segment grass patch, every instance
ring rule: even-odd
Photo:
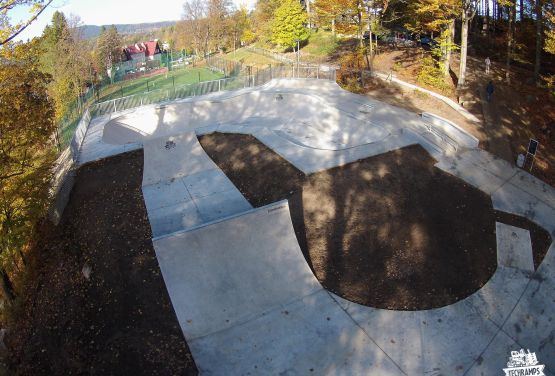
[[[167,76],[164,74],[156,76],[141,78],[133,80],[119,82],[105,87],[101,91],[99,102],[115,99],[132,95],[147,93],[155,90],[166,89],[173,89],[174,85],[176,87],[196,83],[200,81],[207,81],[216,80],[224,77],[222,73],[214,72],[206,68],[187,68],[170,72]]]
[[[245,49],[241,49],[227,54],[223,57],[227,60],[238,62],[247,65],[255,66],[260,68],[272,64],[274,65],[279,63],[279,62],[269,57],[254,53],[249,51]]]
[[[308,41],[308,44],[302,49],[302,53],[308,54],[318,58],[327,57],[333,54],[336,50],[338,46],[337,40],[330,31],[319,29],[321,30],[316,31],[312,31]]]

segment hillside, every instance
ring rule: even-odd
[[[134,34],[138,34],[147,33],[158,30],[161,28],[172,26],[176,24],[176,21],[163,21],[161,22],[148,23],[132,24],[117,24],[115,25],[119,33],[125,35]],[[84,39],[89,39],[97,37],[100,33],[103,26],[108,27],[112,25],[105,25],[101,26],[93,25],[84,25],[79,27],[82,30]]]

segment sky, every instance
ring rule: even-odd
[[[25,40],[41,34],[44,28],[50,21],[54,12],[58,10],[67,15],[72,14],[78,15],[84,24],[93,25],[128,24],[179,20],[182,14],[184,0],[71,0],[56,0],[19,36],[18,40]],[[27,16],[27,9],[20,7],[13,12],[12,21],[20,20]],[[238,6],[245,3],[251,9],[257,0],[232,0]]]

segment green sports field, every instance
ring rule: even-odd
[[[224,77],[223,74],[218,73],[205,68],[200,67],[198,68],[187,68],[176,70],[167,74],[149,77],[134,79],[136,80],[123,81],[112,84],[102,88],[97,102],[101,102],[128,96],[133,95],[146,93],[161,89],[172,89],[177,87],[202,81],[210,81],[219,79]]]

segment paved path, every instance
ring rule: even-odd
[[[108,119],[97,120],[88,130],[82,162],[144,145],[145,161],[143,191],[155,237],[153,242],[172,303],[200,371],[207,375],[277,375],[501,375],[511,351],[523,348],[536,352],[548,375],[555,376],[555,243],[550,249],[543,263],[533,273],[530,264],[530,237],[527,231],[497,224],[499,266],[488,284],[469,297],[444,308],[414,312],[404,312],[376,309],[349,302],[324,290],[311,272],[302,255],[293,230],[286,201],[253,210],[200,147],[195,135],[217,131],[252,134],[305,172],[317,171],[419,142],[438,160],[437,166],[491,195],[494,208],[526,217],[555,235],[555,189],[483,150],[460,147],[454,152],[428,133],[428,126],[416,115],[344,92],[332,84],[315,81],[285,80],[273,82],[262,89],[214,95],[159,108],[152,106],[125,114],[114,122]]]
[[[189,132],[178,136],[165,137],[147,141],[144,145],[145,161],[142,189],[152,230],[155,237],[187,229],[222,218],[246,211],[253,208],[232,183],[203,150],[194,132]]]

